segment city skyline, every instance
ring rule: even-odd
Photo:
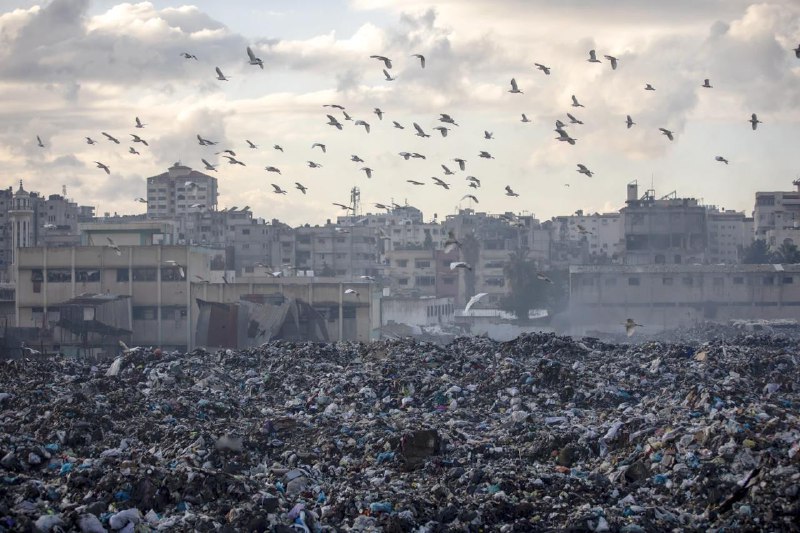
[[[542,2],[453,2],[397,2],[390,0],[339,2],[237,2],[233,7],[202,0],[187,6],[163,1],[128,4],[89,0],[10,1],[0,10],[2,53],[0,93],[5,101],[0,152],[8,186],[23,178],[27,188],[53,194],[66,184],[71,196],[104,212],[142,213],[144,206],[133,201],[146,191],[146,178],[159,174],[176,161],[219,178],[220,208],[247,205],[259,216],[292,224],[319,224],[342,213],[331,202],[348,203],[350,188],[359,186],[364,212],[377,211],[372,203],[406,202],[439,219],[464,206],[487,212],[529,212],[542,220],[576,211],[610,212],[624,205],[625,184],[635,179],[662,194],[670,192],[750,214],[756,190],[786,190],[798,173],[790,158],[792,141],[800,136],[799,60],[792,51],[800,39],[800,6],[787,0],[768,3],[725,1],[680,2],[644,9],[636,2],[617,2],[611,10],[590,2],[570,2],[557,8]],[[568,122],[567,112],[583,122],[566,127],[576,145],[555,141],[554,121]],[[382,62],[368,56],[384,55],[393,59],[392,82],[384,78]],[[231,148],[246,166],[229,165],[219,152]],[[263,61],[264,69],[248,64],[247,46]],[[403,160],[401,151],[423,153],[426,160]],[[342,104],[354,122],[323,104]],[[458,127],[437,121],[441,112],[453,115]],[[481,189],[467,188],[466,175],[479,177]],[[343,125],[341,132],[325,123],[332,113]],[[415,137],[413,123],[418,122],[431,138]],[[515,78],[523,94],[509,94],[509,79]],[[201,159],[220,165],[218,173],[204,170]],[[448,181],[450,191],[433,185],[432,176]],[[748,123],[752,112],[762,121],[755,132]],[[590,178],[575,171],[582,163],[595,174]],[[197,134],[220,144],[200,147]],[[353,123],[360,118],[371,124],[370,133]],[[450,126],[448,137],[441,137],[434,126]],[[586,62],[593,48],[603,64]],[[550,76],[533,67],[536,62],[551,67]],[[675,133],[671,143],[659,130],[662,126]],[[467,159],[466,171],[459,171],[455,158]],[[270,183],[279,184],[288,194],[274,194]],[[493,161],[477,157],[481,149],[493,154]],[[95,160],[110,166],[109,176],[95,165]],[[232,80],[216,80],[215,66]],[[119,146],[103,137],[103,131],[122,141]],[[309,188],[306,196],[294,187],[297,181]],[[602,55],[618,58],[616,70]],[[377,106],[386,114],[381,121],[372,111]],[[134,133],[150,144],[131,143]],[[281,174],[264,171],[265,165],[278,167]],[[407,178],[427,183],[421,188],[408,183]],[[474,193],[480,204],[460,199]],[[585,107],[571,106],[573,93]],[[325,153],[311,146],[317,142],[327,145]],[[520,197],[505,196],[506,184]],[[426,56],[422,69],[415,52]],[[637,123],[628,130],[625,115]],[[179,57],[185,50],[198,60]],[[455,173],[446,177],[442,163]],[[713,88],[700,87],[707,77]],[[307,160],[323,165],[309,169]],[[533,123],[520,122],[523,112]],[[146,127],[134,127],[138,116]],[[391,127],[395,119],[406,129]],[[361,167],[373,169],[369,179]]]

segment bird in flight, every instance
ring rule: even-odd
[[[192,59],[197,60],[197,59],[196,55],[191,54],[187,52],[182,52],[180,55],[186,59]]]
[[[108,166],[103,163],[96,161],[95,162],[98,168],[103,169],[106,173],[110,175],[110,170]]]
[[[383,69],[383,73],[386,81],[395,81],[396,79],[396,77],[392,77],[388,71],[389,70]]]
[[[571,145],[575,145],[577,139],[570,136],[564,129],[560,128],[556,128],[555,132],[559,133],[559,137],[555,140],[567,142]]]
[[[710,86],[710,80],[708,79],[704,79],[704,83],[701,86],[701,87],[706,88],[713,88],[711,84]]]
[[[455,233],[452,229],[448,231],[448,236],[444,243],[444,252],[449,253],[456,248],[461,248],[462,244],[460,241],[458,241],[455,235]]]
[[[485,130],[484,133],[484,139],[487,140],[492,140],[494,139],[493,134],[493,132],[490,132]]]
[[[616,70],[618,62],[618,58],[608,55],[604,55],[605,58],[610,61],[612,69],[612,70]]]
[[[454,270],[458,268],[469,270],[471,271],[473,267],[469,264],[465,262],[461,261],[457,261],[455,262],[451,262],[450,265],[450,270]]]
[[[425,57],[421,54],[414,54],[410,57],[415,57],[419,59],[421,67],[422,68],[424,69],[425,67],[426,62]]]
[[[543,64],[535,63],[534,66],[545,74],[550,76],[551,68],[544,65]]]
[[[553,284],[553,281],[548,277],[542,273],[538,272],[537,272],[536,276],[538,280],[544,281],[550,284]]]
[[[670,141],[674,141],[673,132],[667,129],[663,128],[659,128],[662,134],[666,136]]]
[[[407,182],[412,184],[415,185],[425,185],[423,184],[425,183],[414,180],[408,179]]]
[[[430,137],[430,135],[425,133],[421,127],[415,122],[412,124],[416,131],[415,135],[421,137],[426,138]]]
[[[362,163],[365,161],[362,159],[357,155],[351,155],[351,161],[355,162]],[[410,157],[410,154],[409,155]]]
[[[258,65],[263,71],[264,65],[263,67],[263,62],[260,58],[256,57],[254,53],[250,47],[248,45],[247,50],[247,52],[249,60],[249,64],[252,65]]]
[[[572,107],[586,107],[581,104],[578,101],[575,95],[572,95],[571,100],[572,98]]]
[[[505,185],[506,195],[507,196],[513,197],[517,197],[520,195],[519,194],[514,192],[511,187],[507,185],[506,187]]]
[[[403,126],[396,121],[393,121],[393,126],[398,129],[404,129],[404,126]]]
[[[276,167],[272,166],[268,166],[264,169],[268,172],[272,172],[276,173],[281,174],[281,171]]]
[[[636,124],[632,119],[630,115],[627,115],[626,118],[626,124],[628,129],[629,129],[634,125]]]
[[[116,144],[120,144],[120,141],[114,137],[109,134],[105,132],[101,132],[101,134],[105,136],[108,140],[115,143]]]
[[[284,152],[284,149],[279,145],[275,144],[273,147],[273,149],[283,152]]]
[[[326,153],[326,146],[323,144],[318,142],[314,142],[316,143],[313,143],[311,148],[317,147],[321,148],[322,152],[325,153]]]
[[[467,175],[466,180],[471,182],[471,183],[476,185],[477,186],[473,188],[477,188],[480,187],[481,183],[479,179],[473,176],[468,176]]]
[[[359,292],[353,289],[346,289],[344,292],[344,294],[355,294],[356,298],[360,297],[359,296]]]
[[[307,189],[307,187],[303,186],[301,183],[297,182],[295,182],[296,188],[302,192],[305,196]]]
[[[575,124],[583,125],[584,123],[569,113],[566,114],[570,121],[570,123]]]
[[[145,199],[141,197],[139,197],[134,200],[139,203],[148,204],[148,201]]]
[[[369,133],[370,131],[370,125],[366,122],[362,120],[357,120],[353,123],[356,125],[359,125],[364,126],[366,133]]]
[[[108,244],[107,246],[111,248],[115,251],[118,256],[122,256],[122,251],[110,237],[107,237]]]
[[[513,77],[510,82],[511,88],[508,92],[510,93],[517,94],[523,94],[523,92],[519,89],[516,81]]]
[[[226,149],[219,152],[217,152],[216,155],[223,154],[221,153],[226,153],[234,157],[236,157],[236,153],[232,150],[230,149]]]
[[[374,109],[373,113],[378,116],[379,120],[382,120],[382,117],[384,113],[380,108],[374,108]]]
[[[337,109],[341,110],[344,110],[345,108],[344,106],[337,104],[323,104],[323,107],[328,107]]]
[[[757,125],[762,122],[758,119],[756,113],[753,113],[751,116],[750,122],[753,130],[755,131],[757,129]]]
[[[197,134],[197,138],[200,145],[203,146],[215,145],[218,143],[217,142],[202,138],[199,134]]]
[[[727,165],[729,164],[729,161],[725,158],[721,156],[716,156],[715,159],[716,161],[721,162]]]
[[[217,79],[221,81],[229,81],[229,78],[228,78],[224,75],[219,67],[216,67]]]
[[[274,190],[273,192],[276,194],[287,194],[287,191],[283,190],[279,185],[272,183],[274,184],[271,184]]]
[[[201,158],[201,160],[203,163],[206,170],[214,171],[216,172],[217,171],[216,166],[211,164],[206,160]]]
[[[440,114],[440,116],[439,121],[445,123],[451,124],[457,126],[459,126],[449,114]]]
[[[643,89],[646,90],[651,91],[655,91],[655,88],[649,83],[647,83],[645,88]]]
[[[446,166],[447,165],[441,164],[442,169],[443,168],[445,176],[446,175],[455,175],[453,174],[455,173]]]
[[[229,164],[237,164],[241,166],[246,166],[244,163],[234,158],[233,156],[226,155],[222,157],[228,158]]]
[[[40,137],[37,134],[36,138],[37,140],[37,144],[40,148],[44,148],[45,146],[42,141]]]
[[[587,168],[584,164],[577,164],[578,168],[577,172],[587,175],[588,177],[592,177],[594,173]]]
[[[432,128],[435,130],[439,131],[442,137],[447,137],[448,132],[450,129],[444,126],[439,126]]]
[[[586,60],[589,62],[597,63],[601,63],[601,61],[596,58],[596,51],[593,49],[589,51],[589,59]]]
[[[521,116],[521,122],[526,123],[532,122],[532,121],[528,119],[525,113],[522,113]]]
[[[636,323],[634,319],[628,318],[624,324],[627,336],[630,337],[634,334],[636,327],[644,327],[643,325]]]
[[[484,151],[480,151],[479,156],[479,157],[487,159],[496,159],[488,152]]]
[[[90,137],[85,137],[86,139],[87,144],[92,145],[96,144],[96,141],[94,140]]]
[[[335,202],[331,204],[338,207],[342,208],[340,209],[349,210],[353,210],[353,208],[347,205],[339,203],[335,203]]]
[[[367,178],[371,178],[373,170],[371,168],[367,167],[362,167],[361,170],[364,171],[367,177]]]
[[[391,60],[387,57],[379,55],[371,55],[370,58],[376,59],[383,62],[387,70],[392,68],[392,64]]]
[[[489,294],[487,293],[478,293],[471,297],[464,309],[463,313],[468,313],[472,306],[485,296]]]
[[[145,146],[149,146],[149,145],[146,140],[143,139],[137,135],[133,134],[128,134],[133,137],[132,142],[137,143],[141,143],[145,145]]]
[[[339,130],[342,130],[342,124],[333,116],[329,114],[327,116],[328,120],[327,124],[335,127]]]
[[[257,149],[258,147],[258,146],[249,140],[246,139],[246,143],[248,144],[249,148],[253,149]]]
[[[469,199],[475,202],[475,203],[479,203],[478,199],[473,195],[469,194],[462,196],[462,200],[467,199]]]
[[[443,187],[445,189],[449,189],[449,184],[437,177],[431,177],[432,181],[433,179],[436,185]]]
[[[147,125],[140,121],[139,117],[135,117],[135,127],[140,129],[145,127]]]
[[[423,155],[415,152],[413,153],[411,153],[411,158],[423,159],[423,160],[427,158]]]
[[[320,168],[323,166],[313,161],[307,161],[309,167],[312,168]]]
[[[133,146],[129,147],[129,153],[136,155],[140,155],[140,154]]]

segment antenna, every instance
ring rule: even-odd
[[[64,183],[64,185],[62,185],[62,195],[66,200],[67,192],[67,187]]]
[[[351,190],[351,205],[353,212],[353,216],[360,216],[360,189],[357,187],[353,187]]]

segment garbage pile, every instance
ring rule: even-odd
[[[800,394],[797,343],[786,339],[753,335],[695,344],[607,344],[599,341],[533,333],[503,344],[484,338],[459,338],[445,347],[410,340],[328,344],[275,342],[250,350],[165,354],[137,348],[110,363],[93,365],[72,359],[0,361],[0,531],[306,531],[578,531],[797,530],[800,526]]]

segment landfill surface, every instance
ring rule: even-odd
[[[800,452],[798,343],[788,336],[730,332],[709,341],[609,343],[534,333],[503,344],[481,337],[459,338],[445,346],[411,340],[327,344],[275,342],[250,350],[167,354],[138,347],[105,364],[68,359],[0,361],[0,531],[264,531],[287,532],[351,531],[420,532],[459,531],[796,531],[800,529]]]

